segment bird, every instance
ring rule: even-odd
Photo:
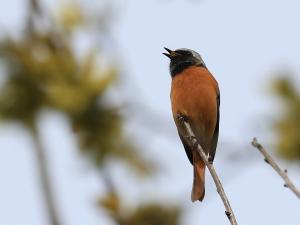
[[[185,118],[189,123],[197,141],[201,146],[207,156],[210,163],[213,163],[215,156],[219,134],[220,106],[220,93],[218,83],[207,67],[199,53],[193,50],[185,48],[181,48],[173,51],[167,48],[164,48],[167,52],[162,53],[170,59],[169,69],[172,81],[171,82],[171,91],[170,95],[172,112],[177,129],[180,138],[188,158],[193,167],[194,176],[193,177],[193,185],[191,195],[192,202],[203,200],[205,195],[205,163],[197,152],[189,145],[180,122],[179,117]]]

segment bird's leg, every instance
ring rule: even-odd
[[[195,150],[197,148],[198,142],[198,141],[195,136],[186,136],[186,139],[190,142],[192,146],[192,150]],[[188,117],[185,115],[180,113],[178,114],[177,115],[177,119],[181,127],[183,127],[185,122],[188,122]]]
[[[187,122],[188,121],[188,117],[183,114],[179,113],[178,115],[177,113],[177,119],[180,124],[180,126],[184,126],[184,122]]]
[[[185,115],[181,113],[178,113],[177,115],[177,119],[179,123],[180,126],[183,127],[184,127],[185,124],[183,123],[188,122],[188,117]],[[194,144],[194,140],[195,140],[197,141],[195,137],[193,136],[186,136],[186,137],[190,142]]]

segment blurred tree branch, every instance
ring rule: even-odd
[[[179,217],[180,219],[182,209],[175,205],[156,203],[147,203],[134,208],[126,206],[118,194],[111,178],[107,170],[104,168],[102,172],[104,181],[106,186],[107,192],[99,201],[99,205],[107,211],[116,224],[121,225],[179,225]]]
[[[113,105],[106,95],[107,90],[113,85],[119,74],[118,66],[110,62],[99,48],[92,48],[80,58],[75,53],[73,42],[75,38],[76,29],[84,28],[92,21],[87,21],[79,6],[67,7],[61,11],[60,20],[55,21],[46,9],[42,9],[39,0],[29,0],[29,11],[27,23],[24,32],[18,39],[8,38],[0,40],[0,60],[6,68],[7,77],[0,92],[0,116],[2,120],[19,122],[25,126],[32,136],[36,158],[36,167],[39,172],[40,185],[51,225],[61,225],[61,219],[58,214],[58,208],[52,188],[51,177],[49,173],[50,167],[46,155],[45,149],[41,141],[38,130],[38,117],[43,109],[53,109],[64,114],[68,120],[77,138],[78,144],[81,150],[96,167],[100,173],[103,181],[109,189],[104,199],[105,204],[101,204],[102,208],[118,209],[122,201],[113,185],[111,177],[106,174],[105,166],[115,160],[124,164],[143,175],[148,175],[155,170],[151,161],[143,156],[136,145],[125,135],[124,126],[124,120],[120,107]],[[172,224],[176,225],[179,217],[179,211],[168,211],[167,207],[158,207],[143,211],[162,219],[164,208],[166,213],[170,212],[170,220],[158,219],[165,222],[161,225]],[[123,217],[117,221],[123,224],[132,217]],[[100,67],[102,60],[108,64],[106,68]],[[98,26],[96,31],[90,33],[91,36],[100,31]],[[47,26],[41,26],[42,21],[46,21]],[[135,212],[142,212],[137,208]]]
[[[196,150],[201,157],[209,171],[210,171],[212,177],[215,183],[217,190],[218,194],[219,194],[224,205],[226,210],[225,213],[227,217],[232,225],[237,225],[237,222],[232,209],[230,205],[229,201],[226,195],[221,182],[215,170],[213,165],[209,160],[203,149],[199,143],[197,141],[189,123],[187,119],[181,116],[178,116],[178,120],[184,129],[185,133],[185,137],[188,142],[192,148],[192,149]]]
[[[35,150],[35,153],[37,165],[37,170],[39,174],[39,177],[42,191],[48,213],[50,223],[53,225],[61,225],[60,217],[59,217],[57,205],[55,199],[56,199],[53,192],[52,182],[50,176],[47,160],[46,153],[40,138],[39,133],[35,123],[32,127],[32,134],[34,146],[33,150]]]
[[[287,174],[287,170],[282,170],[271,156],[262,145],[258,142],[256,138],[254,138],[252,142],[252,145],[260,151],[265,158],[265,162],[269,164],[278,174],[284,181],[285,182],[284,187],[288,187],[300,200],[300,192],[293,183]]]

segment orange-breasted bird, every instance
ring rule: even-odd
[[[173,51],[167,48],[164,49],[168,52],[163,54],[170,58],[170,73],[172,78],[171,91],[171,101],[173,117],[177,127],[178,133],[190,162],[193,166],[194,170],[194,177],[191,198],[193,202],[197,200],[202,201],[205,194],[205,165],[198,152],[194,151],[185,138],[182,128],[182,124],[178,120],[179,116],[187,119],[190,124],[196,139],[203,149],[209,158],[209,162],[213,162],[215,155],[218,140],[219,130],[219,120],[220,114],[219,110],[220,102],[220,95],[217,81],[209,71],[201,57],[198,53],[192,50],[183,48]]]

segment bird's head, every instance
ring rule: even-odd
[[[170,72],[172,77],[181,72],[185,69],[191,66],[198,66],[207,68],[203,60],[200,55],[200,54],[195,51],[189,49],[183,48],[178,49],[174,51],[171,50],[167,48],[163,48],[168,52],[166,53],[162,53],[169,58],[170,58]]]

